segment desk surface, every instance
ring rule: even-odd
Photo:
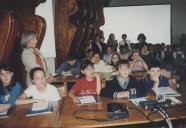
[[[136,124],[148,123],[151,121],[149,120],[157,121],[161,121],[163,118],[157,113],[155,113],[151,114],[149,119],[148,120],[147,115],[151,112],[149,111],[145,111],[141,108],[136,106],[129,100],[119,99],[119,100],[101,97],[101,103],[95,104],[84,105],[78,106],[79,105],[73,103],[72,99],[68,97],[67,97],[60,101],[58,102],[60,103],[55,103],[54,106],[54,112],[49,114],[40,115],[27,117],[25,116],[27,110],[30,105],[26,105],[16,106],[11,114],[11,116],[7,118],[1,118],[0,121],[0,126],[9,127],[66,127],[100,127],[115,126]],[[103,121],[85,120],[74,118],[74,115],[84,118],[88,119],[93,118],[106,118],[107,116],[107,103],[111,103],[112,102],[116,102],[123,103],[127,104],[129,111],[129,117],[128,119],[124,119],[109,121]],[[181,108],[180,106],[176,108],[175,107],[169,108],[168,112],[170,113],[171,119],[186,119],[186,106],[182,106]],[[101,110],[99,111],[94,111],[96,110]]]

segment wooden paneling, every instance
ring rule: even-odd
[[[84,53],[84,49],[88,43],[89,40],[93,40],[94,36],[96,32],[99,32],[99,27],[104,24],[103,7],[103,1],[101,0],[69,0],[67,3],[67,0],[56,0],[55,8],[55,31],[56,45],[57,59],[56,57],[57,66],[63,62],[66,58],[69,53],[72,53],[77,55],[80,59],[82,58]]]
[[[16,80],[20,81],[24,86],[25,76],[25,74],[24,67],[21,60],[21,56],[22,48],[20,43],[20,39],[23,32],[26,31],[33,31],[37,33],[38,45],[39,49],[41,45],[45,34],[46,27],[46,23],[44,19],[42,17],[35,15],[35,8],[41,3],[47,1],[45,0],[1,0],[0,3],[0,53],[0,63],[6,63],[10,64],[14,68],[16,79]]]

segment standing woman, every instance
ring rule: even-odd
[[[16,101],[16,100],[20,94],[21,90],[21,87],[20,83],[14,81],[14,79],[13,75],[14,75],[13,71],[11,67],[7,65],[0,65],[0,112],[4,112],[8,110],[11,106],[15,105]]]
[[[35,32],[29,31],[27,31],[23,33],[21,39],[21,43],[23,48],[22,57],[22,61],[25,67],[26,72],[27,70],[27,75],[26,80],[27,86],[28,86],[32,85],[29,75],[31,69],[37,67],[42,67],[47,75],[47,82],[51,83],[53,81],[53,77],[49,72],[48,74],[47,67],[47,66],[43,56],[40,51],[37,47],[38,40],[36,39],[37,35]]]

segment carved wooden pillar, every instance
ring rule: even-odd
[[[99,27],[104,24],[103,7],[103,0],[56,0],[55,8],[55,30],[56,48],[57,56],[56,60],[57,62],[57,66],[63,62],[66,58],[69,53],[72,53],[77,55],[81,58],[85,48],[89,40],[93,40],[95,32],[99,31]]]

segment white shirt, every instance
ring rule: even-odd
[[[131,43],[130,40],[127,39],[126,42],[128,45],[129,49],[131,49],[130,44]],[[120,46],[125,44],[126,43],[122,40],[120,41],[119,42],[119,49],[120,47]]]
[[[105,67],[106,65],[103,60],[99,60],[101,61],[97,64],[94,64],[94,68],[95,72],[104,72],[105,71]]]
[[[50,102],[51,101],[56,101],[60,100],[60,98],[57,88],[52,85],[47,83],[46,88],[47,89],[43,92],[38,91],[37,87],[34,85],[29,86],[24,92],[26,93],[27,97],[33,97],[33,99],[38,99],[45,100]]]

